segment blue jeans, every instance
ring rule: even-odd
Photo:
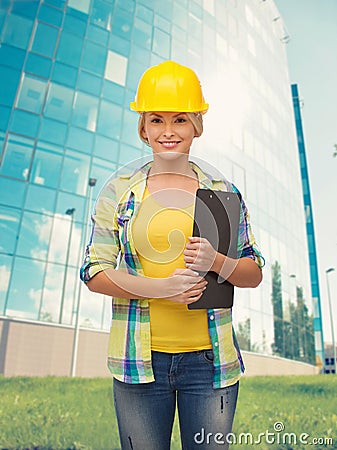
[[[213,390],[213,350],[202,350],[200,351],[174,354],[170,353],[152,352],[152,364],[155,378],[154,382],[142,384],[127,384],[114,379],[114,399],[122,450],[169,450],[173,423],[177,402],[182,446],[182,450],[198,450],[227,449],[226,435],[231,432],[238,392],[238,383],[228,387]]]

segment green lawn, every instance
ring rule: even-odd
[[[0,449],[79,449],[108,450],[119,449],[119,445],[116,421],[113,409],[111,379],[78,379],[50,377],[42,378],[23,378],[0,378]],[[238,406],[233,432],[238,442],[230,448],[283,449],[337,449],[337,377],[320,375],[301,377],[265,377],[243,378],[241,382]],[[172,450],[180,449],[177,423],[175,425],[172,440]],[[200,449],[208,449],[206,445],[200,445]],[[204,430],[217,432],[222,430]],[[274,427],[282,431],[276,432]],[[220,443],[219,450],[223,447]],[[214,439],[213,435],[208,439]]]

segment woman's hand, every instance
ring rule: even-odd
[[[184,253],[184,260],[187,268],[201,272],[207,272],[212,270],[217,254],[217,252],[209,242],[207,239],[198,237],[188,237],[189,241],[186,245]]]
[[[163,298],[177,303],[188,304],[192,303],[200,299],[204,290],[206,289],[207,282],[204,278],[200,277],[197,273],[189,269],[176,269],[169,278],[164,279],[166,283],[165,293]]]

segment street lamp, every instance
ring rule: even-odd
[[[77,360],[78,346],[80,322],[80,314],[81,294],[83,285],[82,281],[79,281],[79,286],[77,294],[76,310],[75,317],[75,322],[73,342],[72,356],[71,369],[71,375],[73,378],[76,374],[76,368]],[[87,198],[88,198],[86,214],[85,221],[84,225],[82,229],[81,242],[81,247],[88,242],[89,235],[91,214],[92,193],[92,189],[96,186],[97,180],[96,178],[89,178],[88,183],[87,192]],[[89,189],[89,196],[88,194]]]
[[[59,320],[60,325],[62,322],[63,311],[64,305],[65,292],[67,276],[68,267],[70,251],[70,246],[71,242],[72,234],[74,219],[75,208],[70,208],[65,211],[65,214],[71,217],[71,221],[68,240],[66,256],[65,270],[63,280],[62,293],[60,305]]]
[[[327,289],[329,306],[330,318],[331,331],[332,339],[333,351],[334,369],[336,375],[336,350],[335,339],[334,328],[333,317],[331,299],[330,291],[329,280],[328,274],[336,270],[332,267],[327,269],[326,268],[325,274],[326,272],[326,277]]]

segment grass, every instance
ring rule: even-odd
[[[0,380],[0,449],[71,450],[115,450],[120,449],[115,415],[113,409],[111,379],[60,378],[56,377],[34,378],[2,378]],[[301,377],[265,377],[243,378],[241,382],[238,406],[233,430],[238,443],[230,448],[247,448],[287,450],[298,450],[311,448],[320,449],[337,449],[337,385],[335,377],[322,375]],[[180,450],[178,427],[176,422],[172,438],[172,450]],[[285,431],[277,433],[274,429],[275,422],[282,422]],[[299,440],[302,433],[306,433],[308,445],[301,444]],[[258,435],[267,432],[269,437],[261,436],[261,443],[257,443]],[[320,439],[316,445],[313,439]],[[246,437],[241,433],[251,433]],[[333,443],[326,441],[332,437]],[[296,435],[297,445],[293,444]],[[208,447],[200,445],[201,450]],[[295,433],[288,436],[283,433]]]

